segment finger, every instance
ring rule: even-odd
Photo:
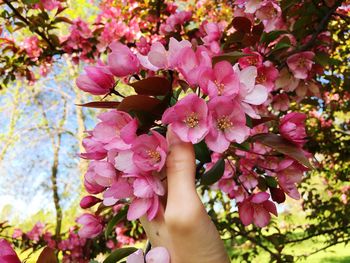
[[[169,128],[167,134],[167,139],[169,147],[169,150],[166,163],[166,169],[168,185],[168,195],[166,211],[170,205],[174,205],[178,206],[182,204],[188,204],[187,201],[192,200],[198,197],[195,186],[195,170],[196,170],[194,149],[192,144],[181,141],[175,133]]]

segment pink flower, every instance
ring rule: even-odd
[[[36,5],[36,7],[40,7],[40,4],[47,10],[50,11],[56,8],[61,8],[61,3],[59,1],[55,0],[40,0],[40,2],[41,3]]]
[[[146,258],[146,263],[170,263],[170,256],[166,248],[162,247],[154,247],[147,253]]]
[[[241,220],[244,225],[248,225],[254,222],[255,225],[259,227],[265,227],[269,222],[271,218],[270,212],[276,216],[277,216],[277,210],[275,204],[271,201],[268,200],[270,196],[267,192],[261,192],[260,193],[254,194],[248,198],[238,205],[239,215]]]
[[[205,136],[208,132],[208,109],[205,101],[197,96],[196,94],[189,94],[184,98],[180,100],[172,107],[166,110],[163,115],[162,120],[163,124],[169,124],[172,130],[182,141],[187,142],[191,142],[195,144],[201,141]]]
[[[286,159],[281,162],[278,167],[277,172],[278,182],[283,191],[292,198],[297,200],[300,199],[300,194],[297,189],[296,184],[300,183],[302,179],[303,175],[303,173],[308,170],[307,169],[295,161],[290,159]]]
[[[77,223],[82,225],[82,228],[79,229],[78,233],[80,237],[85,238],[93,238],[99,235],[103,230],[103,226],[102,219],[92,214],[89,214],[85,213],[76,219]]]
[[[243,51],[244,53],[248,55],[248,56],[241,57],[238,61],[241,68],[245,68],[249,66],[253,66],[258,67],[262,66],[263,62],[263,58],[261,54],[259,52],[253,51],[249,48],[244,48]]]
[[[209,148],[215,152],[221,153],[228,149],[231,142],[242,143],[249,135],[250,131],[248,127],[246,127],[246,118],[244,113],[238,102],[227,97],[217,97],[209,101],[208,105],[209,111],[209,134],[204,138]]]
[[[41,54],[42,53],[42,49],[39,46],[39,39],[36,37],[38,36],[32,36],[30,37],[25,39],[23,45],[23,47],[27,53],[31,60],[36,61]]]
[[[147,254],[145,260],[146,258],[146,263],[170,263],[170,257],[168,252],[166,248],[162,247],[153,247]],[[144,258],[143,251],[140,249],[135,252],[127,257],[127,259],[126,263],[145,263]]]
[[[81,199],[80,203],[80,207],[84,209],[85,209],[89,208],[102,201],[102,200],[94,196],[88,195],[89,196],[85,196]]]
[[[104,147],[104,144],[94,139],[95,138],[91,135],[85,138],[84,137],[82,144],[84,148],[86,151],[86,153],[80,153],[80,157],[85,159],[94,160],[99,160],[104,159],[107,155],[107,151]]]
[[[31,230],[27,233],[26,234],[30,240],[38,242],[40,238],[40,237],[43,233],[45,226],[43,223],[39,222],[37,222]]]
[[[270,93],[273,89],[274,90],[275,85],[274,81],[275,82],[279,74],[278,70],[275,67],[275,66],[269,63],[265,63],[264,65],[257,68],[257,74],[258,72],[255,82],[257,84],[263,85]]]
[[[264,1],[257,11],[256,12],[256,17],[260,19],[263,23],[265,27],[265,32],[269,32],[276,29],[277,28],[284,28],[278,24],[281,23],[281,17],[282,11],[279,5],[273,1]]]
[[[23,233],[21,229],[17,228],[15,229],[14,230],[12,237],[13,238],[17,239],[18,238],[22,237]]]
[[[209,22],[203,25],[204,30],[206,34],[206,35],[203,39],[203,40],[205,43],[209,43],[211,42],[220,40],[221,36],[221,30],[218,24],[217,23]]]
[[[118,178],[118,180],[113,183],[110,188],[109,188],[104,192],[103,197],[103,204],[107,206],[111,206],[117,203],[118,200],[128,198],[133,196],[133,191],[132,184],[125,178]]]
[[[133,184],[134,194],[135,198],[131,202],[128,212],[127,217],[129,221],[134,220],[146,214],[149,220],[152,220],[156,215],[158,211],[159,205],[159,197],[165,194],[164,188],[161,182],[158,177],[148,174],[143,175],[138,175],[135,179]]]
[[[167,143],[165,139],[162,135],[155,131],[151,131],[152,135],[148,135],[144,134],[135,139],[132,145],[132,151],[134,152],[133,156],[133,160],[136,166],[142,171],[155,171],[159,172],[163,167],[165,163],[167,151]]]
[[[84,90],[82,91],[88,92],[94,95],[101,95],[108,94],[113,88],[115,84],[114,78],[113,76],[106,67],[101,65],[96,65],[98,66],[89,66],[85,67],[85,71],[86,73],[85,75],[81,75],[77,78],[76,83],[79,89]]]
[[[239,93],[239,88],[240,86],[238,78],[233,69],[231,64],[226,61],[222,61],[215,64],[213,69],[208,69],[203,72],[200,77],[201,78],[200,85],[201,88],[205,94],[209,94],[211,98],[218,96],[234,96]]]
[[[284,93],[274,96],[273,101],[273,109],[276,111],[287,111],[289,108],[290,103],[288,95]]]
[[[94,129],[91,133],[93,137],[93,139],[104,144],[104,148],[107,150],[115,149],[122,150],[128,149],[131,147],[131,143],[136,137],[137,123],[136,119],[134,119],[127,113],[120,111],[115,110],[111,110],[103,113],[98,116],[101,121]]]
[[[305,121],[307,117],[305,114],[296,112],[291,112],[293,113],[289,113],[283,117],[281,121],[279,126],[279,130],[281,134],[283,137],[301,147],[302,147],[306,141]]]
[[[178,69],[190,85],[194,85],[199,83],[200,76],[202,72],[208,68],[212,67],[211,57],[208,50],[203,46],[197,48],[196,52],[190,47],[185,47],[180,51],[179,57],[186,57],[186,59],[180,59],[178,62]]]
[[[101,186],[106,187],[111,186],[112,184],[116,179],[116,171],[113,165],[110,163],[106,161],[91,161],[89,165],[87,173],[85,174],[85,178],[88,182],[95,183]]]
[[[18,257],[16,253],[12,247],[11,246],[9,242],[4,239],[0,239],[0,262],[7,263],[19,263],[21,262]]]
[[[174,69],[180,61],[180,54],[182,49],[186,47],[190,47],[192,46],[190,42],[186,40],[178,41],[172,37],[169,41],[169,51],[166,50],[162,43],[158,42],[153,43],[147,57],[140,55],[137,56],[140,58],[141,63],[144,67],[154,71],[161,69],[169,69],[167,68]]]
[[[138,59],[135,54],[132,53],[130,49],[126,46],[116,41],[109,45],[112,51],[109,55],[108,58],[108,65],[110,70],[115,76],[120,77],[124,77],[135,73],[138,72],[138,71],[140,67],[140,63]]]
[[[285,67],[280,71],[279,76],[276,81],[275,83],[276,87],[276,89],[282,88],[283,90],[288,92],[290,91],[294,91],[297,87],[299,83],[300,80],[293,77],[293,75],[289,72],[287,68]]]
[[[305,79],[308,77],[308,73],[311,71],[313,63],[313,59],[315,55],[314,52],[308,51],[304,51],[306,52],[301,52],[288,57],[287,61],[287,65],[294,75],[295,78],[300,79]]]

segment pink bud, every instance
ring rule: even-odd
[[[85,209],[89,208],[102,201],[102,200],[94,196],[88,195],[90,196],[86,196],[81,199],[80,203],[80,207],[84,209]]]

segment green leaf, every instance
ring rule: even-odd
[[[201,183],[205,185],[209,185],[213,184],[219,180],[223,176],[225,168],[225,164],[224,159],[220,158],[210,170],[202,175],[201,179]]]
[[[308,159],[305,155],[302,149],[280,136],[275,134],[269,133],[265,133],[263,134],[258,134],[252,137],[252,141],[255,141],[265,145],[274,149],[275,150],[292,158],[299,162],[301,164],[311,169],[313,168]]]
[[[278,184],[275,178],[274,177],[266,176],[265,179],[266,183],[269,187],[273,187],[276,188]]]
[[[272,31],[268,33],[263,33],[261,37],[261,42],[268,43],[269,43],[275,40],[281,35],[289,32],[285,31],[286,30],[278,30],[276,31]]]
[[[113,217],[108,223],[105,232],[105,234],[106,240],[110,234],[113,230],[114,226],[120,222],[120,221],[124,219],[127,213],[127,209],[123,209]]]
[[[154,76],[156,77],[151,77],[138,81],[128,84],[133,87],[136,93],[142,95],[150,95],[155,96],[166,95],[171,89],[171,84],[166,78],[160,77]]]
[[[23,3],[26,4],[35,4],[40,2],[40,0],[23,0]]]
[[[233,144],[235,147],[244,151],[249,151],[250,149],[250,143],[248,142],[244,142],[240,144],[236,143],[233,143]]]
[[[215,64],[221,61],[228,61],[232,64],[235,64],[239,58],[248,56],[252,56],[252,55],[237,51],[232,51],[234,52],[225,53],[221,55],[213,57],[213,63]]]
[[[115,263],[124,258],[128,256],[138,250],[136,249],[138,248],[131,247],[127,247],[125,248],[121,248],[113,251],[103,262],[104,263]]]
[[[198,160],[202,163],[206,163],[211,162],[210,152],[206,144],[203,139],[201,142],[194,145],[195,156],[197,160]]]

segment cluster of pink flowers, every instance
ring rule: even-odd
[[[180,11],[180,12],[172,14],[166,19],[165,23],[161,24],[160,28],[160,32],[165,35],[170,33],[172,32],[181,31],[181,27],[187,22],[190,21],[192,14],[190,11]]]
[[[24,40],[23,47],[27,54],[31,60],[36,61],[41,54],[42,52],[42,50],[39,45],[39,40],[37,36],[32,36],[30,37],[29,37]]]
[[[97,65],[86,67],[86,75],[81,75],[77,80],[77,84],[80,89],[95,94],[102,95],[112,93],[114,88],[114,77],[123,78],[127,84],[131,80],[127,77],[145,71],[152,77],[158,72],[170,70],[177,73],[174,80],[186,81],[191,87],[197,87],[197,93],[184,94],[175,104],[164,111],[160,121],[163,126],[167,126],[183,141],[195,144],[204,141],[212,153],[212,163],[206,165],[206,169],[210,169],[218,158],[225,158],[225,154],[233,143],[240,144],[256,134],[268,132],[268,127],[263,125],[259,128],[250,129],[246,123],[246,118],[260,119],[269,103],[269,93],[279,88],[275,85],[280,74],[271,62],[265,61],[260,53],[247,48],[243,50],[248,56],[240,58],[234,66],[225,60],[213,64],[212,59],[222,51],[212,48],[215,42],[218,47],[221,34],[220,26],[213,23],[204,23],[201,37],[204,44],[195,46],[187,40],[179,41],[171,37],[167,49],[162,42],[155,42],[145,50],[137,52],[117,42],[113,42],[110,46],[111,51],[106,64],[101,62]],[[82,142],[86,151],[80,157],[92,160],[85,176],[85,188],[91,194],[103,194],[103,204],[109,206],[114,205],[123,199],[130,199],[130,204],[127,217],[130,221],[146,214],[150,220],[154,218],[159,206],[159,197],[165,194],[158,172],[164,167],[167,151],[167,144],[164,136],[152,128],[149,134],[137,135],[138,121],[127,113],[116,110],[110,110],[99,115],[100,121]],[[270,190],[272,199],[278,203],[283,202],[284,192],[297,200],[300,196],[295,185],[300,182],[305,168],[292,159],[283,161],[276,157],[266,157],[273,149],[254,142],[250,152],[237,150],[234,154],[240,157],[239,161],[225,160],[225,173],[217,184],[220,189],[239,203],[239,211],[244,224],[254,223],[259,226],[264,226],[270,221],[270,213],[277,215],[274,203],[269,200],[270,194],[256,191],[260,174],[255,171],[256,167],[265,170],[263,176],[276,178],[280,187],[273,186]],[[301,149],[306,141],[304,122],[306,116],[299,113],[289,113],[282,119],[279,127],[280,135]],[[294,74],[300,74],[300,70],[308,70],[295,65],[299,60],[291,59],[289,67]],[[97,217],[90,215],[90,223],[99,230],[101,226]],[[91,228],[90,236],[95,236],[98,231]],[[276,108],[286,110],[286,106],[281,104]]]

